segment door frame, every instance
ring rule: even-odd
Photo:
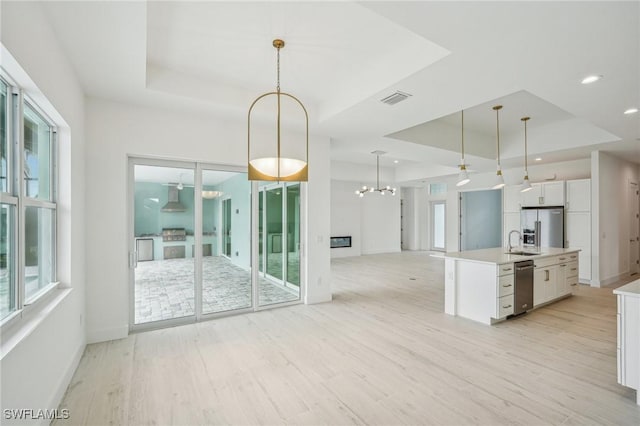
[[[446,221],[447,203],[444,199],[442,200],[433,200],[429,202],[429,223],[430,245],[430,251],[446,251]],[[440,248],[440,247],[436,248],[434,243],[435,227],[434,206],[437,204],[442,204],[444,207],[444,232],[445,236],[444,241],[444,247]]]
[[[135,241],[135,166],[139,165],[146,166],[191,169],[194,173],[194,187],[198,187],[199,176],[197,163],[186,161],[148,158],[135,156],[128,156],[127,199],[127,220],[128,224],[127,241],[129,263],[128,268],[129,275],[128,280],[129,308],[129,333],[169,327],[193,323],[197,321],[200,315],[201,305],[200,297],[202,288],[198,289],[201,282],[201,259],[194,255],[194,314],[184,317],[155,321],[135,325],[135,269],[137,265]],[[194,230],[201,229],[202,219],[201,209],[194,209]],[[198,232],[194,232],[194,242],[196,249],[196,253],[201,252],[201,237],[198,239]],[[201,203],[201,195],[194,189],[194,204]]]
[[[638,230],[639,235],[640,233],[640,217],[634,217],[640,210],[640,194],[638,193],[640,185],[637,182],[629,181],[628,186],[629,210],[629,226],[632,226],[633,221]],[[631,238],[631,227],[629,231],[629,241],[628,245],[629,249],[629,276],[640,273],[640,264],[636,263],[640,260],[640,241],[636,240],[635,242],[636,250],[632,251],[633,242]],[[638,238],[638,234],[635,237]],[[631,259],[633,255],[634,259]]]
[[[250,206],[251,210],[250,219],[250,233],[252,241],[250,245],[250,272],[252,292],[251,307],[227,311],[202,314],[202,303],[203,280],[202,271],[202,227],[203,221],[202,200],[202,175],[205,170],[242,173],[247,173],[246,167],[200,162],[177,160],[162,158],[128,155],[127,193],[127,244],[129,257],[128,278],[128,291],[129,333],[153,330],[194,323],[215,318],[252,312],[267,308],[275,307],[280,305],[267,305],[258,310],[257,290],[257,276],[254,276],[254,245],[254,235],[255,213],[257,206],[253,200],[258,188],[256,182],[251,182]],[[156,321],[134,325],[135,315],[135,270],[133,256],[135,249],[135,165],[191,169],[194,173],[194,206],[201,206],[194,209],[194,309],[194,315],[179,318]]]

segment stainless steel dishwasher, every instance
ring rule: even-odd
[[[527,260],[525,261],[515,262],[514,297],[514,316],[525,312],[533,308],[533,291],[534,269],[534,264],[533,260]]]

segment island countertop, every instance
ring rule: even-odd
[[[508,248],[497,247],[499,248],[491,248],[457,252],[448,252],[443,257],[458,260],[464,260],[476,262],[496,264],[502,264],[525,260],[529,259],[533,260],[549,256],[562,255],[560,254],[579,252],[579,249],[569,248],[541,247],[542,248],[528,247],[514,247],[511,251],[521,251],[538,254],[532,255],[526,255],[508,254]]]
[[[640,279],[639,279],[613,290],[614,295],[615,294],[628,296],[640,298]]]

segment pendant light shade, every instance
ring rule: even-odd
[[[264,93],[256,98],[250,106],[248,114],[248,180],[276,181],[308,181],[308,114],[302,102],[292,95],[281,91],[280,86],[280,51],[285,45],[284,40],[276,39],[272,44],[277,50],[277,80],[276,91]],[[251,125],[253,108],[260,109],[266,113],[275,113],[275,141],[271,139],[261,140],[258,135],[252,135]],[[285,111],[288,119],[295,117],[304,121],[305,127],[305,139],[300,141],[293,137],[285,137],[281,124],[283,120],[283,112]],[[269,138],[273,134],[269,133]]]
[[[524,124],[524,143],[525,153],[524,157],[525,163],[525,170],[523,183],[522,185],[521,192],[526,192],[531,190],[532,188],[531,184],[529,180],[528,171],[528,163],[527,158],[528,154],[527,149],[527,122],[531,117],[524,117],[520,119]]]
[[[379,151],[373,151],[372,154],[376,155],[376,188],[372,187],[362,186],[362,188],[355,191],[355,194],[362,198],[365,193],[369,193],[378,192],[384,196],[388,191],[391,195],[395,196],[396,188],[388,185],[384,187],[380,187],[379,181],[379,159],[380,155],[383,155],[387,152]]]
[[[504,178],[501,170],[498,165],[497,173],[496,171],[496,176],[494,179],[494,185],[491,189],[500,189],[504,187],[505,185]]]
[[[499,127],[499,112],[501,108],[502,110],[502,105],[495,105],[492,109],[496,111],[496,139],[497,167],[496,176],[494,180],[494,185],[491,189],[499,189],[505,187],[504,176],[503,178],[500,162],[500,150]]]
[[[456,184],[456,186],[462,186],[470,182],[470,177],[469,179],[468,173],[464,164],[460,164],[460,172],[458,176],[458,180]]]
[[[464,109],[461,112],[461,162],[459,166],[460,170],[456,186],[462,186],[470,182],[470,179],[467,172],[466,167],[464,155]]]

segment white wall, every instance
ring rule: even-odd
[[[310,163],[308,189],[303,214],[307,216],[307,226],[305,230],[307,242],[307,268],[306,272],[307,284],[306,303],[317,303],[330,301],[332,297],[330,284],[331,280],[330,271],[330,205],[331,193],[330,174],[331,170],[330,157],[330,144],[328,139],[318,139],[310,142],[309,153]]]
[[[9,352],[4,354],[0,366],[1,374],[1,409],[22,408],[45,409],[57,408],[80,358],[85,345],[85,273],[84,190],[84,96],[71,66],[66,59],[39,3],[31,2],[2,2],[0,40],[9,53],[2,51],[2,65],[25,91],[59,124],[59,177],[57,246],[58,258],[58,278],[64,287],[69,287],[73,290],[48,313],[44,314],[42,322]],[[3,331],[3,344],[10,334]],[[22,324],[18,322],[13,329],[19,331]],[[3,425],[12,423],[3,417]],[[33,423],[48,424],[48,420]],[[30,424],[22,420],[19,424]],[[48,109],[53,107],[57,113]]]
[[[332,248],[330,253],[332,258],[355,256],[360,256],[362,253],[361,220],[362,212],[362,199],[355,194],[355,189],[358,187],[356,183],[350,182],[331,180],[331,202],[330,208],[331,220],[330,224],[331,228],[331,236],[352,236],[352,247],[346,248]]]
[[[129,269],[127,263],[129,244],[127,233],[127,156],[148,156],[242,166],[246,166],[246,122],[240,119],[236,121],[204,115],[194,115],[182,112],[148,108],[90,98],[87,102],[87,167],[86,182],[88,187],[102,190],[87,192],[87,240],[93,243],[87,254],[87,272],[89,284],[87,298],[87,319],[88,341],[93,342],[125,337],[128,332],[129,316]],[[329,139],[311,137],[307,208],[309,212],[307,231],[307,251],[309,262],[307,270],[307,303],[330,300],[329,235],[329,215],[327,203],[329,196]]]
[[[361,198],[354,196],[362,202],[361,230],[362,240],[362,254],[372,254],[398,252],[401,250],[400,245],[400,197],[387,195],[382,196],[378,193],[368,194]]]
[[[640,182],[640,174],[638,165],[600,151],[593,151],[592,156],[592,246],[593,250],[592,279],[592,286],[604,286],[615,281],[629,273],[629,254],[630,216],[631,207],[629,206],[628,193],[629,182]]]
[[[424,190],[420,188],[409,187],[401,189],[402,209],[402,220],[403,224],[402,235],[402,250],[419,250],[423,249],[423,238],[421,218],[422,217],[421,210],[426,207],[421,196]]]
[[[400,251],[400,196],[398,192],[394,197],[388,194],[383,196],[378,193],[369,193],[362,197],[358,197],[354,191],[361,186],[361,182],[331,180],[331,236],[352,236],[352,248],[331,249],[331,257],[358,256],[364,254],[387,253]]]

